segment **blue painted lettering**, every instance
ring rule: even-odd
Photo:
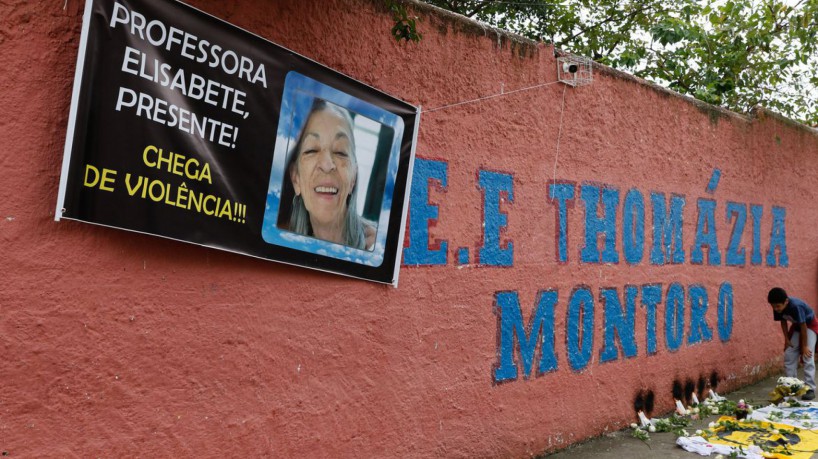
[[[497,316],[499,332],[498,343],[498,362],[495,367],[494,374],[494,382],[501,382],[518,379],[518,366],[516,362],[514,349],[515,337],[523,365],[524,378],[529,378],[532,370],[534,357],[538,348],[541,356],[537,368],[536,376],[557,369],[557,363],[554,347],[554,308],[558,296],[556,291],[547,290],[539,292],[536,308],[531,317],[527,327],[524,326],[520,307],[517,292],[506,291],[496,292],[495,297],[494,312]]]
[[[683,340],[684,326],[684,308],[685,294],[683,286],[678,283],[672,283],[669,287],[666,299],[665,329],[666,347],[672,352],[677,351],[681,345]]]
[[[707,292],[704,286],[696,284],[689,286],[689,292],[691,315],[690,332],[688,336],[688,344],[694,344],[703,341],[712,341],[712,332],[706,322],[706,314],[708,307],[708,297]]]
[[[708,265],[720,265],[721,261],[716,233],[715,218],[716,201],[708,199],[698,199],[697,203],[698,211],[697,227],[695,241],[691,253],[691,263],[698,264],[703,264],[703,252],[702,248],[706,245],[708,249]]]
[[[651,200],[653,208],[653,220],[654,224],[653,241],[653,247],[651,253],[651,264],[662,265],[666,264],[666,258],[671,258],[667,263],[678,264],[684,263],[685,258],[683,243],[683,211],[685,204],[685,196],[671,195],[670,212],[666,213],[666,202],[664,193],[651,193]],[[674,250],[671,252],[671,245]]]
[[[614,188],[602,188],[601,194],[604,209],[602,218],[598,216],[598,209],[600,198],[600,187],[592,185],[582,185],[581,190],[581,197],[585,205],[585,245],[581,252],[581,258],[584,263],[619,263],[618,253],[616,249],[616,211],[619,201],[619,190]],[[605,237],[604,249],[600,255],[597,241],[600,233]]]
[[[586,367],[592,354],[594,327],[594,300],[589,288],[583,286],[575,289],[570,298],[568,307],[567,328],[567,347],[569,364],[573,370],[580,371]]]
[[[625,312],[623,313],[616,289],[612,288],[601,288],[601,299],[604,305],[604,344],[600,356],[600,361],[605,362],[618,359],[618,350],[615,343],[615,338],[618,333],[624,356],[629,358],[637,355],[637,349],[635,339],[635,306],[638,289],[633,286],[625,286],[626,297]]]
[[[788,267],[788,259],[786,243],[786,208],[773,206],[772,211],[773,220],[770,241],[770,247],[768,252],[766,261],[768,266],[776,266],[776,259],[775,254],[777,250],[779,254],[778,259],[778,265],[784,267]]]
[[[729,341],[732,333],[733,317],[733,290],[732,285],[728,282],[724,282],[719,286],[718,303],[718,332],[720,340],[723,342]]]
[[[657,353],[656,324],[656,315],[657,307],[662,298],[662,288],[661,284],[649,284],[642,286],[642,303],[646,308],[646,341],[647,353],[650,355]]]
[[[434,246],[430,247],[429,240],[429,226],[435,224],[438,218],[438,207],[429,203],[429,189],[430,181],[438,181],[440,189],[445,190],[447,186],[447,163],[443,162],[416,158],[414,165],[414,175],[411,186],[409,220],[409,246],[403,249],[404,265],[445,265],[447,261],[447,241],[436,240]]]
[[[556,203],[557,211],[557,226],[558,230],[557,245],[557,261],[560,263],[566,263],[568,259],[567,252],[567,209],[569,206],[568,201],[574,200],[574,185],[565,183],[549,184],[548,191],[549,199]]]
[[[512,175],[480,170],[479,175],[479,184],[483,191],[483,207],[484,211],[483,232],[483,245],[479,251],[479,262],[484,265],[501,266],[513,266],[513,242],[506,242],[505,248],[501,247],[501,233],[507,225],[507,215],[500,211],[500,203],[505,193],[509,202],[513,202],[513,180]]]
[[[742,236],[746,222],[747,212],[747,207],[743,204],[728,201],[726,209],[726,218],[729,224],[731,219],[731,215],[736,216],[727,250],[725,264],[729,266],[741,266],[745,265],[746,259],[746,253],[744,248],[740,246]]]
[[[626,194],[624,203],[623,218],[623,243],[625,260],[628,264],[635,265],[640,263],[643,259],[644,245],[644,218],[645,214],[644,203],[644,199],[641,192],[634,188]]]
[[[761,245],[760,241],[761,237],[761,220],[763,213],[763,207],[759,205],[751,205],[751,212],[753,220],[752,229],[752,247],[751,264],[756,265],[760,265],[762,261]]]

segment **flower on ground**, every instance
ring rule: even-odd
[[[804,382],[799,379],[790,377],[780,377],[777,382],[777,385],[770,394],[771,402],[775,404],[779,403],[787,397],[795,397],[803,395],[809,389]]]

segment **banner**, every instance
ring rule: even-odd
[[[419,112],[417,108],[175,0],[87,0],[55,219],[72,219],[174,239],[276,261],[396,285]]]
[[[677,438],[677,444],[687,451],[699,453],[701,455],[710,455],[711,453],[724,454],[753,459],[771,458],[782,459],[810,459],[818,449],[818,432],[810,430],[803,430],[779,423],[764,422],[755,420],[738,420],[732,417],[724,416],[719,419],[719,426],[713,429],[704,435],[688,437],[684,436]]]
[[[753,420],[769,422],[776,422],[801,429],[808,430],[818,429],[818,403],[799,401],[797,407],[779,407],[775,405],[771,405],[756,409],[748,416],[748,420]]]

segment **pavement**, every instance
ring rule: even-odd
[[[580,459],[584,458],[603,459],[651,459],[655,458],[670,459],[694,459],[703,457],[684,450],[676,444],[676,435],[668,432],[650,434],[650,440],[644,442],[631,436],[632,429],[628,428],[620,431],[610,433],[569,447],[558,452],[541,457],[551,459]],[[720,394],[734,401],[744,399],[755,406],[768,404],[769,394],[776,385],[777,380],[781,375],[777,374],[750,386],[742,388],[730,393]],[[718,419],[721,415],[715,415],[692,421],[691,425],[686,430],[692,433],[699,429],[706,429],[709,423]],[[812,458],[818,458],[818,454],[814,454]]]

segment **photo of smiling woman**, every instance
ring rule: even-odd
[[[376,233],[376,224],[361,217],[357,210],[357,195],[359,175],[352,116],[346,109],[321,99],[315,99],[303,128],[297,138],[295,145],[288,154],[284,178],[284,187],[282,191],[282,204],[291,202],[290,212],[280,212],[278,226],[295,233],[363,250],[373,250]]]
[[[287,75],[278,111],[278,121],[260,235],[271,252],[280,253],[285,262],[391,284],[396,279],[408,198],[407,191],[412,156],[411,143],[405,134],[402,107],[353,86],[344,91],[295,71],[290,71]]]

